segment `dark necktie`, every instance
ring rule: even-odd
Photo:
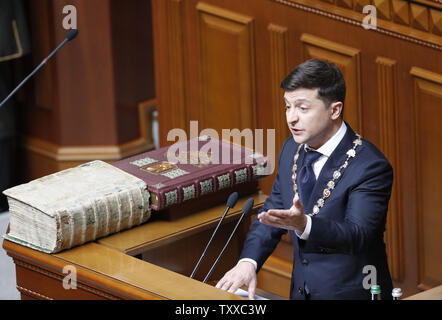
[[[316,178],[313,170],[312,165],[321,155],[321,153],[311,150],[307,150],[304,160],[303,165],[297,176],[298,187],[300,199],[303,206],[306,206],[310,197],[314,186],[316,182]]]

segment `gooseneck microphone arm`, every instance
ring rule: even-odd
[[[206,283],[211,274],[221,258],[233,237],[236,232],[237,229],[245,216],[249,215],[250,212],[254,204],[254,202],[253,198],[249,198],[244,204],[242,210],[242,214],[239,219],[232,232],[224,247],[218,256],[216,260],[207,274],[202,283]]]
[[[201,263],[206,254],[207,250],[212,242],[212,241],[220,226],[229,210],[230,209],[234,207],[238,199],[238,193],[234,191],[229,197],[227,202],[226,209],[223,215],[219,221],[214,231],[201,256],[192,273],[189,278],[193,278]]]
[[[0,108],[22,87],[43,65],[47,63],[47,62],[60,48],[66,44],[66,42],[73,40],[77,35],[78,34],[78,30],[76,29],[72,29],[67,35],[65,39],[59,44],[57,48],[50,53],[28,76],[0,103]]]

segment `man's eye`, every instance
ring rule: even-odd
[[[298,106],[298,110],[299,109],[304,112],[305,111],[309,110],[308,109],[307,107],[300,105],[302,106]]]
[[[286,105],[285,108],[287,110],[291,107],[288,105]]]

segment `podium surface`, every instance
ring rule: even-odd
[[[188,277],[225,209],[223,205],[200,211],[173,221],[160,220],[154,216],[144,224],[56,254],[47,254],[4,240],[3,247],[13,259],[16,266],[17,286],[22,299],[183,299],[210,299],[233,300],[242,298],[215,288],[200,281]],[[210,266],[222,247],[241,214],[241,208],[247,197],[239,199],[234,209],[230,210],[213,243],[211,252],[202,263],[206,266],[195,276],[200,278]],[[214,277],[218,277],[233,266],[238,257],[249,224],[246,219],[224,256],[223,261],[214,273]],[[267,198],[262,192],[252,195],[255,203],[251,214],[255,214]]]

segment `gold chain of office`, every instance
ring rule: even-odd
[[[312,217],[318,214],[320,210],[324,205],[326,199],[330,197],[332,191],[335,187],[338,181],[342,175],[342,170],[347,167],[350,159],[356,157],[356,148],[362,144],[362,140],[360,135],[356,133],[357,138],[353,142],[353,147],[347,151],[347,157],[343,164],[336,170],[334,172],[331,180],[327,183],[327,187],[323,191],[322,197],[318,199],[316,203],[313,208],[313,212],[308,214],[308,215]],[[292,178],[294,182],[294,186],[293,187],[295,195],[297,194],[298,188],[296,181],[297,177],[296,178],[297,165],[296,163],[299,157],[300,150],[305,144],[301,144],[298,148],[296,153],[294,157],[294,164],[292,170],[292,174],[293,172]]]

